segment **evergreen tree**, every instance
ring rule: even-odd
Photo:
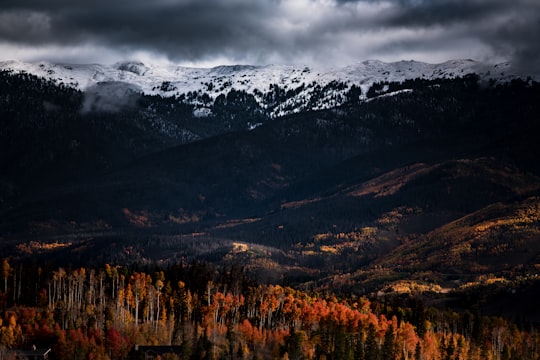
[[[387,328],[387,329],[385,333],[384,340],[382,348],[382,358],[385,359],[395,359],[396,357],[396,346],[395,341],[394,328],[392,324]]]
[[[378,360],[380,351],[379,347],[377,343],[375,326],[371,323],[370,323],[368,327],[368,330],[366,340],[365,348],[364,352],[366,360]]]
[[[415,349],[415,360],[421,360],[421,347],[420,342],[417,342]]]

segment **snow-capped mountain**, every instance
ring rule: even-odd
[[[261,66],[238,65],[234,66],[220,66],[212,68],[191,68],[172,65],[159,66],[147,65],[140,62],[121,62],[110,66],[94,64],[89,65],[57,64],[43,62],[27,63],[16,61],[0,62],[0,69],[17,72],[25,72],[84,91],[100,83],[126,83],[132,89],[137,89],[144,94],[178,98],[185,102],[195,105],[194,115],[207,116],[210,112],[210,105],[221,95],[227,95],[231,90],[242,91],[253,96],[262,109],[267,109],[271,117],[307,110],[315,110],[335,107],[340,105],[347,99],[346,95],[354,85],[361,89],[360,99],[364,98],[371,85],[378,82],[401,82],[405,80],[418,78],[431,80],[439,78],[452,78],[474,73],[478,74],[481,78],[492,78],[506,80],[516,77],[510,73],[510,64],[489,65],[470,60],[455,60],[437,64],[431,64],[414,61],[403,61],[388,63],[376,60],[369,60],[342,68],[330,69],[273,65]],[[285,94],[277,99],[275,93]],[[317,98],[312,97],[317,92]]]

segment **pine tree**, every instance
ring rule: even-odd
[[[380,351],[377,343],[376,336],[376,330],[373,324],[371,322],[369,325],[366,339],[365,350],[364,352],[366,360],[378,360]]]
[[[383,359],[388,359],[388,360],[396,358],[395,341],[394,328],[392,324],[390,324],[390,325],[385,333],[384,341],[382,349],[382,355]]]
[[[415,360],[421,360],[421,348],[420,343],[419,341],[416,345],[415,352]]]

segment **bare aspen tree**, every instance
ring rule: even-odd
[[[4,293],[7,293],[8,285],[8,279],[12,269],[7,260],[8,259],[3,259],[2,262],[2,276],[4,279]]]

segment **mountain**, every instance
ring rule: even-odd
[[[69,265],[94,263],[139,264],[165,264],[203,260],[226,266],[239,263],[260,279],[321,289],[331,286],[361,294],[411,280],[423,286],[453,286],[455,280],[466,282],[490,274],[505,276],[534,272],[538,262],[538,200],[540,193],[538,118],[540,111],[540,85],[536,81],[501,74],[502,70],[465,60],[433,65],[411,62],[385,63],[370,61],[319,75],[312,69],[242,66],[207,69],[161,68],[126,62],[112,67],[6,63],[0,75],[0,167],[0,254],[17,259],[56,262]]]
[[[124,84],[135,91],[148,95],[158,95],[164,97],[175,97],[194,106],[193,112],[197,116],[208,116],[211,112],[211,105],[221,96],[225,96],[232,90],[243,92],[253,97],[257,104],[272,118],[301,111],[327,109],[342,105],[348,100],[348,94],[353,86],[362,90],[356,95],[365,100],[368,89],[375,83],[388,82],[402,82],[409,79],[424,79],[428,80],[460,77],[474,73],[485,79],[509,80],[516,77],[508,63],[489,65],[470,60],[454,60],[439,64],[430,64],[414,61],[404,61],[389,63],[374,60],[370,60],[337,69],[283,66],[278,65],[258,66],[237,65],[233,66],[220,66],[212,68],[190,68],[173,65],[146,65],[140,62],[122,62],[110,66],[96,65],[53,64],[44,62],[28,63],[13,61],[0,62],[0,69],[31,74],[86,92],[96,91],[96,86],[104,83]]]

